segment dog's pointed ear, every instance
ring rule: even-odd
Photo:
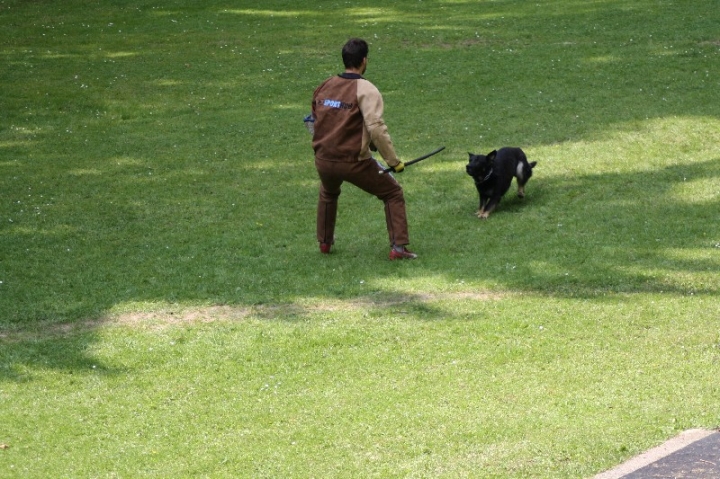
[[[531,169],[535,167],[537,164],[537,162],[535,161],[531,162],[530,165]]]
[[[498,151],[494,150],[487,154],[486,157],[487,159],[491,160],[495,158],[497,154],[497,152]]]
[[[475,156],[473,155],[475,154],[468,152],[468,153],[469,157]]]

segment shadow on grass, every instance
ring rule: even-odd
[[[400,266],[386,261],[381,209],[375,200],[344,192],[336,255],[319,258],[314,241],[315,174],[304,150],[308,139],[294,133],[312,90],[340,61],[328,53],[352,31],[373,39],[373,72],[388,101],[394,135],[425,145],[429,131],[452,146],[520,142],[529,147],[596,138],[628,122],[676,116],[720,117],[705,70],[717,53],[713,15],[657,13],[653,2],[550,2],[540,6],[523,2],[427,2],[422,7],[413,0],[377,10],[339,7],[279,15],[284,5],[265,2],[256,9],[226,11],[211,3],[194,11],[173,11],[167,22],[141,20],[123,44],[112,44],[114,54],[99,53],[100,30],[97,44],[80,37],[63,52],[3,51],[3,84],[16,85],[3,101],[0,147],[4,207],[0,233],[1,342],[13,349],[4,363],[84,369],[93,363],[87,352],[93,334],[59,336],[52,324],[107,318],[123,311],[211,305],[251,308],[269,304],[295,304],[299,298],[352,300],[376,295],[402,299],[417,316],[445,318],[449,312],[386,286],[424,276],[537,294],[595,298],[614,293],[717,294],[718,200],[692,202],[674,197],[673,190],[689,178],[718,180],[719,158],[634,173],[593,173],[550,176],[538,171],[523,202],[507,196],[488,223],[474,220],[475,192],[461,170],[436,174],[433,185],[407,178],[412,230],[422,260]],[[197,34],[202,50],[180,48],[188,29]],[[23,376],[13,366],[0,370],[0,376],[20,381]],[[306,315],[286,308],[278,319],[296,320]],[[113,23],[138,22],[133,15],[116,13]],[[73,32],[68,19],[54,30],[58,35]],[[330,33],[319,34],[330,16],[337,25]],[[51,87],[66,95],[46,95]],[[136,56],[163,60],[137,62]],[[281,163],[301,155],[302,162]]]
[[[490,281],[494,279],[509,289],[543,294],[593,299],[608,293],[717,294],[718,255],[720,234],[717,217],[720,206],[715,193],[697,187],[697,201],[679,196],[678,187],[701,180],[703,184],[718,185],[720,162],[720,158],[632,173],[604,173],[582,175],[569,179],[562,176],[544,177],[541,171],[529,182],[527,199],[521,200],[508,193],[498,209],[487,221],[475,220],[472,216],[477,200],[469,178],[461,196],[448,193],[447,201],[464,205],[445,218],[440,211],[422,217],[421,229],[441,224],[452,232],[457,242],[476,252],[458,252],[464,260],[454,264],[452,274],[457,278],[483,278]],[[431,194],[431,187],[416,193],[418,197]],[[443,255],[439,248],[434,254]]]
[[[77,372],[91,372],[102,375],[117,374],[118,370],[105,364],[100,360],[91,356],[88,351],[96,341],[95,332],[91,329],[85,329],[79,334],[64,334],[55,328],[48,328],[37,331],[35,335],[26,331],[8,337],[0,337],[0,343],[2,347],[0,354],[0,380],[8,380],[16,382],[32,382],[37,371],[47,370],[71,373]]]

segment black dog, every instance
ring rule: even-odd
[[[485,156],[469,153],[469,162],[466,168],[467,174],[473,177],[480,198],[477,216],[481,219],[487,219],[510,187],[513,177],[517,178],[518,196],[523,199],[525,195],[524,186],[532,175],[532,169],[536,166],[537,162],[528,163],[525,153],[520,148],[512,147],[504,147],[499,150],[494,150]]]

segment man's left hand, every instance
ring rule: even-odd
[[[392,168],[395,173],[399,173],[403,171],[404,171],[405,165],[403,162],[399,162],[398,164],[392,167]]]

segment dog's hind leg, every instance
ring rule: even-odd
[[[519,198],[523,198],[525,197],[524,184],[521,184],[519,180],[518,179],[517,191],[517,195]]]
[[[524,189],[525,185],[532,175],[532,170],[537,163],[537,162],[528,163],[526,162],[519,162],[516,170],[517,188],[517,196],[521,198],[525,198],[525,193]]]
[[[525,170],[526,161],[518,161],[516,168],[515,175],[517,183],[517,195],[520,199],[525,197],[524,186],[527,181],[526,168]]]

